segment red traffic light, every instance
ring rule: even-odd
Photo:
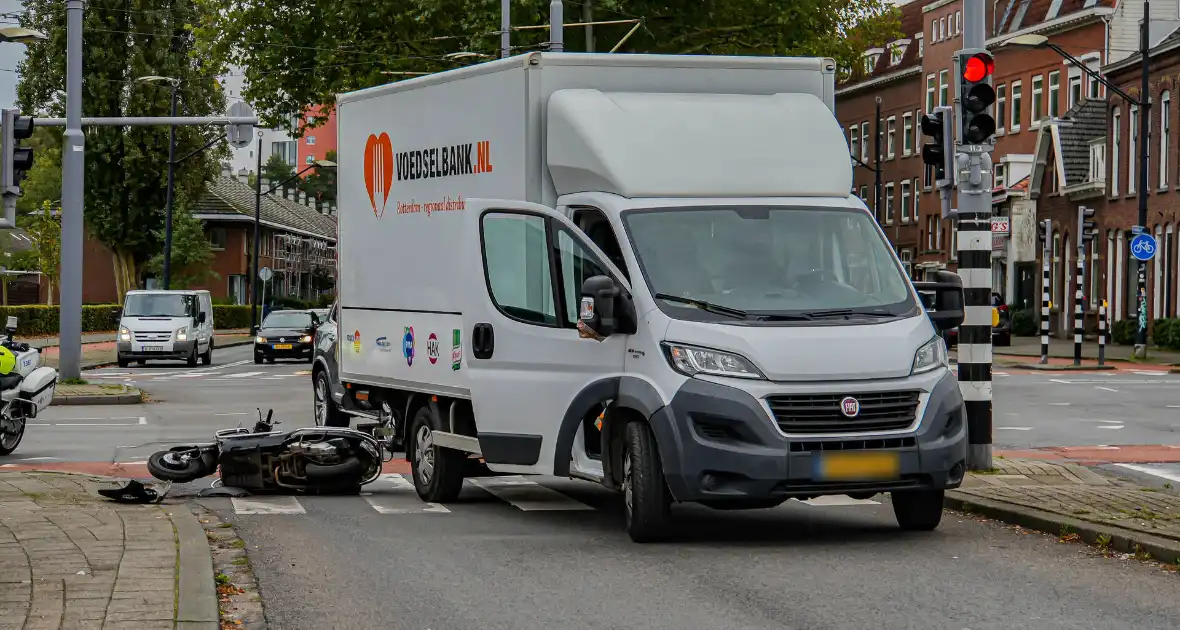
[[[964,66],[963,71],[963,78],[967,81],[974,83],[984,80],[994,72],[994,60],[990,55],[983,53],[978,53],[968,58]]]

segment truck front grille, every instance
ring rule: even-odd
[[[806,394],[769,396],[767,400],[776,421],[783,432],[790,434],[829,434],[862,433],[903,430],[909,427],[914,421],[919,401],[919,392],[915,391],[847,394]],[[850,397],[856,399],[859,405],[859,412],[851,418],[842,413],[842,401]]]
[[[133,333],[135,341],[140,342],[166,342],[171,340],[172,336],[171,332],[138,332]]]

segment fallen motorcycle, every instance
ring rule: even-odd
[[[8,455],[15,451],[23,438],[28,421],[34,418],[52,402],[59,374],[54,368],[41,366],[41,353],[39,348],[31,348],[28,344],[14,341],[18,319],[10,315],[7,320],[7,336],[0,343],[3,347],[8,349],[15,356],[15,369],[9,374],[0,376],[0,455]]]
[[[259,419],[252,430],[242,427],[215,431],[215,443],[179,446],[152,454],[147,461],[148,472],[157,479],[179,483],[189,482],[211,475],[220,468],[220,486],[256,492],[272,492],[286,490],[332,494],[357,494],[362,486],[376,480],[381,473],[383,461],[383,445],[372,435],[346,428],[314,427],[284,432],[274,431],[273,409],[263,418],[259,409]]]

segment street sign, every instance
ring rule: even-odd
[[[264,267],[259,270],[259,278],[264,282],[268,282],[272,279],[273,275],[272,270],[268,267]]]
[[[226,130],[227,139],[233,147],[240,149],[250,145],[253,141],[254,124],[235,124],[237,125],[227,125]],[[231,105],[228,113],[229,117],[238,118],[252,117],[254,112],[248,103],[239,100]]]
[[[1155,256],[1157,249],[1157,244],[1154,238],[1148,234],[1139,234],[1133,238],[1130,244],[1130,249],[1133,257],[1140,261],[1149,261]]]
[[[994,234],[1006,234],[1010,233],[1010,217],[991,217],[991,232]]]
[[[1142,226],[1135,225],[1131,227],[1132,234],[1137,235],[1145,233],[1145,228]]]

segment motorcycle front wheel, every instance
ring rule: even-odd
[[[151,455],[147,462],[148,471],[154,477],[161,480],[182,483],[192,481],[210,475],[213,470],[208,469],[202,456],[184,458],[184,451],[162,451]]]
[[[16,450],[23,438],[26,428],[26,421],[22,418],[6,419],[2,422],[10,429],[16,428],[12,431],[0,429],[0,456],[5,456],[10,454]]]

